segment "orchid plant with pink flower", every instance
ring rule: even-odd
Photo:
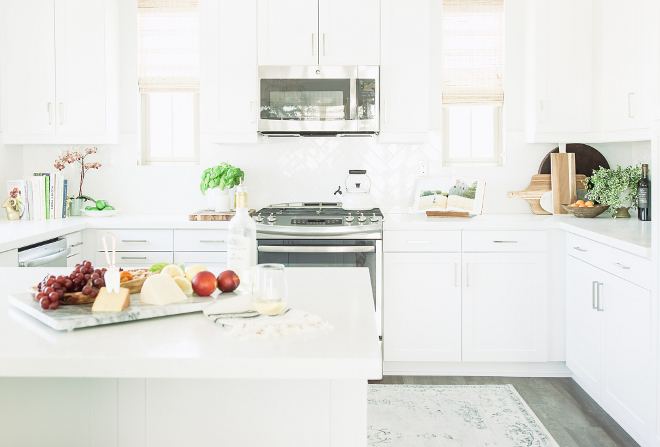
[[[83,198],[82,189],[85,176],[88,170],[93,169],[98,169],[102,166],[97,162],[85,162],[86,157],[97,152],[99,150],[95,147],[91,148],[87,148],[82,150],[78,146],[63,150],[61,155],[56,158],[54,166],[57,169],[61,171],[66,168],[67,165],[79,165],[80,169],[80,179],[79,198]]]

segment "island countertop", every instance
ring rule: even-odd
[[[289,293],[289,306],[317,314],[333,326],[332,330],[272,339],[243,341],[225,335],[225,331],[203,316],[202,312],[80,329],[69,332],[58,332],[10,305],[6,296],[24,292],[47,274],[70,273],[70,268],[1,268],[0,276],[0,377],[80,377],[103,378],[223,378],[298,379],[303,378],[326,379],[381,379],[382,365],[368,270],[364,268],[290,268],[286,270]]]

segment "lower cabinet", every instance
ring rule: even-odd
[[[83,241],[82,236],[82,231],[72,233],[66,235],[66,242],[67,248],[71,249],[70,253],[67,257],[67,267],[73,267],[83,261],[82,250]]]
[[[174,252],[174,263],[182,265],[186,268],[198,264],[204,265],[208,269],[218,273],[226,270],[227,264],[227,252]]]
[[[547,274],[545,253],[463,253],[462,336],[462,360],[478,362],[543,362],[547,360]]]
[[[140,268],[149,267],[154,264],[164,262],[169,263],[173,262],[173,252],[116,252],[116,266],[124,268]],[[107,264],[106,257],[104,252],[97,252],[95,266],[106,266]]]
[[[461,253],[385,253],[384,258],[384,361],[461,361]]]
[[[650,291],[573,257],[567,256],[567,292],[566,296],[567,332],[567,365],[574,375],[575,380],[640,443],[651,436],[654,420],[654,381],[652,377],[653,328],[651,295]]]

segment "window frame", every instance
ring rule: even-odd
[[[194,155],[190,157],[151,157],[150,132],[150,93],[139,93],[140,97],[141,110],[140,114],[141,128],[141,138],[140,161],[141,165],[179,166],[192,165],[199,165],[200,161],[200,116],[199,93],[189,93],[193,95],[194,115],[194,140],[193,144],[194,150]]]
[[[505,155],[504,142],[504,106],[492,106],[494,109],[493,117],[494,135],[494,149],[493,156],[488,158],[458,157],[450,157],[449,131],[450,109],[458,107],[470,107],[472,106],[449,105],[442,105],[442,166],[457,167],[475,167],[479,166],[488,167],[500,167],[504,166]],[[472,115],[471,113],[470,124],[470,150],[472,153]]]

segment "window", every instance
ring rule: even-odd
[[[443,163],[447,165],[463,163],[501,165],[503,158],[503,125],[502,112],[504,96],[503,78],[504,64],[503,44],[504,38],[504,0],[443,0],[443,91],[442,95],[443,111]]]
[[[197,0],[138,0],[139,54],[139,77],[138,82],[141,99],[141,160],[142,164],[185,163],[197,163],[199,159],[199,22]]]

